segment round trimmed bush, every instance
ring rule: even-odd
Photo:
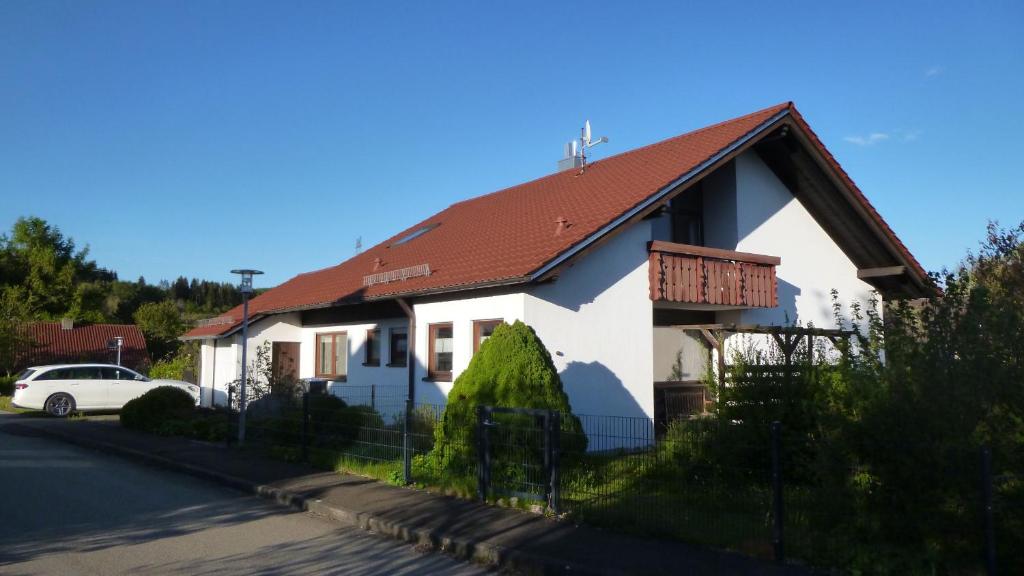
[[[170,420],[187,420],[195,409],[195,401],[186,391],[172,386],[160,386],[125,404],[121,411],[120,420],[123,426],[133,429],[154,432],[164,428],[166,422]]]
[[[500,324],[480,347],[467,368],[455,381],[441,419],[434,429],[435,444],[426,463],[436,471],[467,470],[476,464],[476,407],[480,405],[554,410],[561,413],[561,446],[563,454],[581,454],[586,451],[587,439],[579,419],[572,412],[571,406],[549,352],[531,327],[520,321],[510,324]],[[500,415],[500,419],[512,427],[534,430],[539,425],[527,416]],[[541,435],[528,434],[536,446],[529,447],[539,454]]]

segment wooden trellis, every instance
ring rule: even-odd
[[[782,350],[787,368],[792,365],[792,358],[802,339],[806,339],[809,353],[813,362],[813,351],[816,338],[825,338],[838,348],[839,339],[860,336],[856,330],[828,329],[794,326],[776,326],[729,324],[715,324],[672,325],[678,329],[699,332],[711,348],[717,352],[718,375],[719,385],[724,385],[726,370],[724,347],[725,340],[731,335],[740,333],[770,335]]]

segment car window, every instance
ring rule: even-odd
[[[105,379],[112,380],[116,379],[121,380],[145,380],[145,377],[140,376],[135,372],[127,368],[110,366],[112,367],[102,367],[101,370],[102,377]]]
[[[23,380],[27,379],[32,376],[32,374],[36,372],[36,369],[29,368],[22,371],[17,377],[18,380]]]
[[[69,369],[54,369],[45,372],[38,376],[36,380],[61,380],[70,379],[71,373]]]
[[[80,380],[88,380],[101,379],[102,375],[99,367],[77,367],[71,369],[71,379]]]
[[[132,370],[122,368],[121,373],[122,379],[141,381],[148,382],[150,379]]]

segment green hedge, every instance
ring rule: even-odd
[[[372,408],[364,406],[349,406],[341,399],[332,395],[309,395],[309,408],[310,422],[309,431],[312,447],[337,450],[347,447],[359,436],[361,430],[380,430],[385,426],[381,416]],[[250,428],[250,434],[253,438],[273,445],[288,446],[298,446],[301,442],[301,438],[303,411],[300,403],[296,402],[276,415],[253,418]]]
[[[0,376],[0,396],[13,396],[14,388],[14,384],[17,379],[17,376]]]
[[[189,420],[195,410],[195,400],[185,391],[176,387],[162,386],[153,389],[124,405],[121,411],[120,418],[121,424],[127,428],[151,432],[159,432],[167,427],[167,421]]]

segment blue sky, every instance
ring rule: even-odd
[[[252,266],[266,270],[263,286],[343,261],[353,254],[357,236],[366,248],[454,202],[548,174],[585,118],[612,141],[593,150],[595,158],[609,155],[791,99],[901,238],[929,270],[953,265],[982,238],[988,218],[1012,225],[1024,219],[1024,195],[1019,181],[1024,127],[1024,3],[802,2],[643,3],[552,2],[178,2],[6,0],[0,3],[0,230],[22,215],[40,215],[91,249],[92,257],[124,278],[171,279],[179,275],[228,280],[231,267]]]

